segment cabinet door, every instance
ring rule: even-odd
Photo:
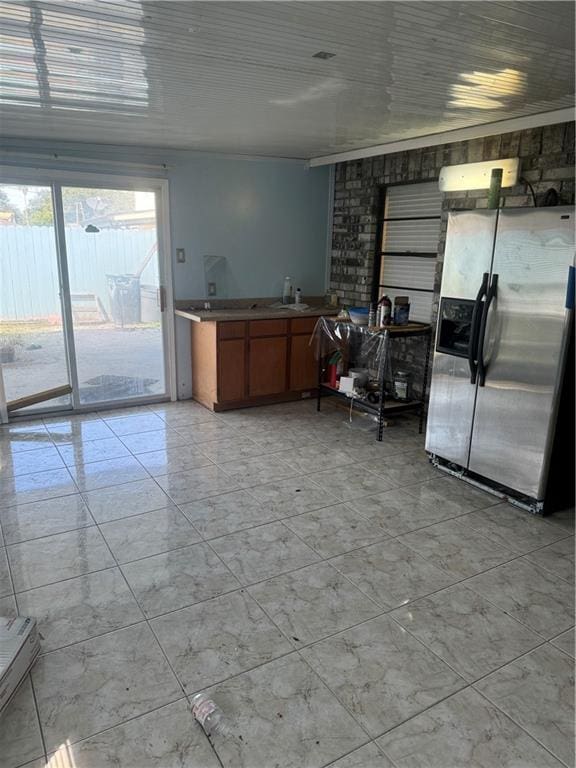
[[[249,397],[283,393],[286,389],[287,355],[287,336],[281,337],[259,338],[250,340],[249,363]]]
[[[241,400],[245,398],[245,339],[221,339],[218,343],[218,401],[221,402]]]
[[[318,364],[314,356],[314,346],[310,344],[310,335],[295,335],[291,337],[290,372],[290,389],[295,391],[311,389],[317,386],[318,374]]]

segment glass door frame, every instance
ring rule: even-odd
[[[63,326],[67,357],[69,380],[73,388],[70,407],[55,406],[51,408],[42,408],[41,415],[48,415],[59,412],[83,412],[172,400],[176,401],[176,379],[174,297],[171,254],[169,204],[169,181],[165,178],[128,176],[121,173],[96,173],[43,168],[0,165],[0,184],[33,184],[51,187],[52,193],[56,247],[60,284]],[[79,396],[71,301],[66,248],[65,223],[61,191],[63,187],[79,187],[141,191],[154,193],[156,200],[156,219],[158,242],[158,260],[163,308],[162,327],[166,394],[137,397],[122,401],[117,400],[86,404],[80,404]],[[4,421],[5,411],[4,392],[0,386],[0,422]],[[26,417],[40,415],[40,410],[26,410]]]

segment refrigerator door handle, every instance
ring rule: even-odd
[[[468,361],[470,372],[470,383],[475,384],[477,379],[478,361],[479,324],[482,314],[482,301],[487,292],[488,288],[489,273],[484,272],[480,288],[476,297],[471,320],[470,339],[468,353]]]
[[[493,273],[492,278],[485,302],[480,326],[478,348],[478,386],[484,387],[485,383],[487,368],[484,358],[484,347],[485,337],[488,315],[491,303],[497,294],[498,277],[498,273]]]

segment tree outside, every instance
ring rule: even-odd
[[[134,210],[134,192],[125,190],[93,189],[67,187],[62,189],[62,197],[66,224],[83,226],[89,223],[98,222],[98,226],[106,226],[106,218],[110,214]],[[24,185],[10,185],[0,190],[0,223],[35,226],[53,226],[54,222],[51,191],[48,187],[35,187],[29,188]],[[7,189],[12,191],[8,195]]]

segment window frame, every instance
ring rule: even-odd
[[[381,288],[386,288],[401,291],[417,291],[421,293],[434,293],[434,287],[427,289],[421,289],[408,286],[386,286],[380,283],[383,257],[388,256],[400,256],[438,259],[438,249],[433,252],[416,252],[408,251],[396,252],[383,250],[382,246],[383,232],[385,223],[389,221],[407,221],[414,220],[418,221],[433,220],[442,220],[442,208],[438,216],[385,217],[387,190],[393,187],[417,185],[418,184],[438,183],[438,176],[432,178],[396,182],[378,185],[377,203],[378,209],[375,250],[374,254],[371,297],[371,303],[375,304],[379,301]]]

